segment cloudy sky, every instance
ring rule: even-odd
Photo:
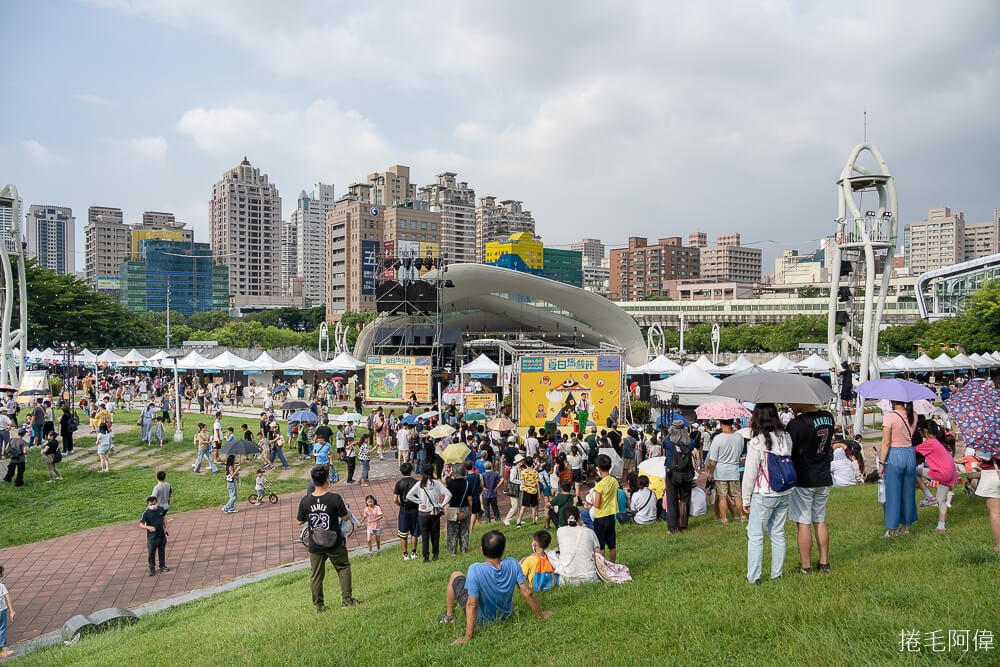
[[[661,236],[739,232],[771,258],[787,248],[807,249],[831,230],[837,204],[834,183],[851,148],[863,139],[863,109],[868,108],[868,138],[882,149],[896,177],[903,221],[922,219],[930,206],[965,210],[968,221],[986,221],[1000,204],[1000,39],[1000,5],[995,0],[842,2],[642,2],[335,2],[252,0],[97,0],[80,2],[3,2],[5,30],[0,47],[5,83],[0,114],[0,182],[17,184],[25,204],[72,205],[81,235],[89,204],[120,206],[132,222],[145,210],[172,210],[206,242],[210,185],[245,155],[280,187],[286,216],[299,190],[319,181],[334,183],[339,195],[346,185],[393,164],[407,164],[420,186],[442,171],[455,171],[482,195],[524,200],[546,242],[559,246],[589,235],[622,246],[629,235]]]

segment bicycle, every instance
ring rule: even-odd
[[[262,504],[265,493],[268,500],[271,504],[276,504],[278,501],[278,497],[271,489],[271,483],[265,480],[261,495],[258,495],[256,492],[249,495],[247,499],[250,504],[254,505],[258,504],[258,500],[260,500]]]

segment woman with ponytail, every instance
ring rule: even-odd
[[[883,503],[885,532],[883,537],[893,537],[900,534],[908,534],[911,525],[918,519],[916,499],[916,458],[913,445],[915,440],[919,442],[920,435],[917,429],[917,421],[914,414],[912,402],[892,401],[892,411],[884,415],[881,448],[879,459],[879,474],[885,481],[885,502]]]
[[[563,518],[567,524],[557,529],[557,541],[559,552],[559,558],[555,568],[561,586],[567,584],[573,585],[600,580],[595,563],[595,554],[602,554],[599,542],[595,533],[583,525],[578,507],[568,505],[563,512]]]

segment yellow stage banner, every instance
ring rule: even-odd
[[[620,393],[622,366],[621,357],[616,355],[547,356],[522,357],[520,361],[519,386],[519,427],[533,426],[542,427],[549,420],[561,427],[567,427],[579,422],[581,410],[586,412],[588,424],[602,426],[610,415],[617,420],[620,412]]]
[[[404,403],[410,400],[411,393],[415,393],[417,402],[427,404],[432,402],[432,392],[431,361],[430,357],[368,355],[366,359],[365,378],[365,401],[377,403]]]

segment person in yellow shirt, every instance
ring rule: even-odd
[[[531,508],[532,521],[533,525],[537,524],[537,516],[539,496],[539,473],[533,468],[534,460],[532,456],[527,456],[522,462],[524,467],[520,472],[522,501],[518,516],[517,527],[522,527],[522,518],[526,509]]]
[[[600,479],[594,487],[591,513],[595,531],[602,553],[606,547],[608,551],[607,558],[612,562],[616,562],[616,545],[615,516],[617,512],[619,483],[610,473],[612,463],[610,457],[605,454],[601,454],[595,459]]]

